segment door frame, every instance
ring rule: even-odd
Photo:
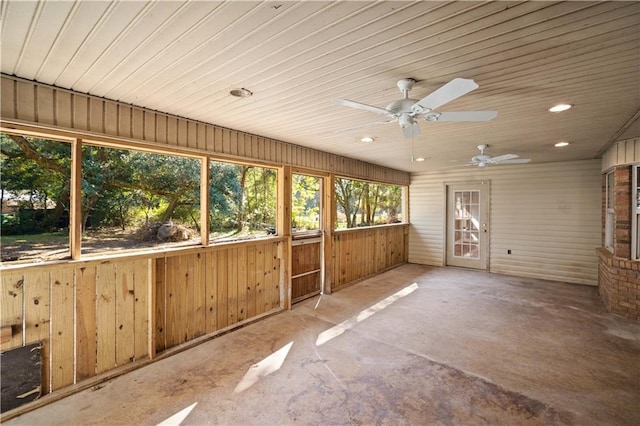
[[[320,257],[319,262],[320,262],[319,275],[320,281],[319,285],[320,289],[303,297],[298,298],[294,301],[291,297],[294,277],[290,267],[289,290],[291,304],[300,302],[306,299],[317,295],[322,294],[326,291],[326,267],[325,263],[327,240],[327,220],[329,206],[327,206],[327,201],[325,194],[328,185],[327,181],[332,180],[329,174],[297,167],[291,167],[291,184],[289,189],[290,197],[290,202],[289,211],[292,212],[293,200],[293,174],[310,176],[320,179],[319,198],[320,205],[319,214],[319,224],[320,228],[317,232],[301,233],[295,234],[291,228],[291,222],[289,222],[289,230],[290,234],[289,243],[289,252],[293,255],[293,247],[297,245],[304,245],[305,243],[320,243],[320,248],[319,253]]]
[[[453,181],[444,183],[443,228],[443,265],[448,266],[469,268],[472,269],[490,271],[490,251],[491,229],[491,206],[490,202],[491,196],[491,180],[477,180],[475,181]],[[457,188],[466,186],[472,190],[480,189],[480,212],[486,214],[480,226],[480,244],[481,256],[478,262],[479,266],[456,264],[451,264],[449,260],[449,252],[453,249],[450,245],[450,241],[448,237],[450,229],[450,220],[449,216],[450,210],[450,202],[449,191],[451,187]]]

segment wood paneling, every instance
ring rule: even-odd
[[[23,126],[34,125],[40,130],[63,131],[72,137],[81,137],[88,141],[104,138],[121,138],[121,143],[127,145],[131,138],[140,143],[192,153],[207,153],[222,158],[261,161],[276,165],[298,166],[355,178],[404,185],[410,183],[408,173],[304,147],[292,145],[278,140],[261,137],[238,131],[145,109],[106,99],[76,93],[38,83],[23,80],[2,74],[2,89],[1,106],[3,126],[19,125]],[[203,146],[203,137],[205,133],[213,136],[213,141]],[[73,119],[69,120],[68,105],[73,105]],[[57,96],[70,101],[67,102],[52,102]],[[38,93],[47,93],[44,99],[38,98]],[[62,117],[56,124],[52,118]]]
[[[331,289],[334,291],[345,287],[359,279],[375,274],[408,261],[408,225],[391,225],[366,228],[360,228],[334,232],[331,258],[332,276]]]
[[[300,240],[292,246],[292,274],[291,295],[292,301],[299,301],[306,297],[317,294],[321,291],[321,254],[322,246],[320,241],[320,237],[310,241]]]
[[[281,259],[276,256],[278,246],[284,242],[261,242],[257,242],[206,248],[189,254],[163,257],[157,260],[157,265],[164,265],[156,268],[156,350],[160,352],[205,335],[240,324],[250,319],[279,308],[282,303],[279,292],[279,272]]]
[[[42,341],[43,370],[42,385],[45,394],[152,356],[151,350],[161,352],[223,329],[229,329],[281,308],[280,279],[281,260],[278,248],[288,240],[282,239],[244,242],[192,249],[182,254],[155,254],[152,258],[141,255],[104,261],[85,261],[55,265],[37,265],[2,271],[2,327],[11,327],[11,336],[1,345],[3,350],[19,347],[26,343]]]

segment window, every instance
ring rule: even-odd
[[[632,204],[632,248],[631,259],[640,260],[640,186],[640,164],[632,165],[632,198],[631,196]]]
[[[82,254],[97,254],[115,250],[119,251],[146,248],[160,248],[179,245],[200,243],[200,161],[194,158],[89,145],[82,145]]]
[[[210,241],[227,241],[253,238],[275,234],[276,230],[277,198],[277,174],[275,169],[250,165],[243,165],[214,161],[210,161],[209,208]]]
[[[2,262],[12,262],[61,259],[69,256],[69,216],[71,147],[69,143],[48,139],[1,133],[0,137],[1,209],[1,246]]]
[[[321,196],[322,178],[299,174],[293,174],[292,181],[292,233],[299,233],[320,231],[321,227]]]
[[[615,208],[614,191],[614,176],[613,172],[607,172],[606,177],[605,212],[605,247],[613,252],[614,238],[614,225],[615,213],[614,206]]]
[[[396,223],[402,222],[403,191],[401,186],[368,182],[341,178],[336,178],[335,188],[337,207],[337,218],[336,229],[340,229]]]
[[[208,218],[201,218],[201,168],[204,158],[110,147],[84,140],[81,153],[80,209],[77,226],[82,230],[80,254],[84,256],[143,249],[151,249],[201,244],[201,226],[207,219],[210,229],[210,241],[226,241],[267,236],[276,233],[276,217],[277,171],[272,168],[222,162],[210,161],[209,204]],[[2,262],[68,259],[71,253],[69,242],[72,156],[70,142],[0,132],[0,164],[2,201],[0,230]]]

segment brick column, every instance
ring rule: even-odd
[[[632,206],[631,197],[631,172],[632,168],[629,166],[617,166],[614,172],[614,205],[615,214],[614,237],[614,255],[619,258],[630,259],[631,255],[631,210]]]
[[[599,262],[598,291],[608,311],[640,322],[640,262],[631,259],[631,222],[633,211],[631,188],[633,170],[631,166],[617,166],[614,171],[614,218],[613,253],[604,248],[598,248]],[[603,242],[606,211],[606,180],[603,175],[602,197],[603,219]]]

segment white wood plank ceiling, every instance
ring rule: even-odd
[[[464,165],[477,151],[477,144],[489,144],[489,154],[515,153],[536,163],[595,158],[614,136],[640,137],[640,121],[632,119],[640,110],[640,2],[527,2],[275,1],[261,2],[239,1],[42,1],[4,0],[1,6],[1,69],[3,73],[116,100],[409,171],[422,171]],[[395,83],[403,77],[418,80],[410,97],[420,99],[455,77],[473,78],[481,87],[439,109],[447,111],[496,110],[499,116],[490,122],[420,123],[422,134],[413,140],[404,138],[397,123],[345,130],[380,121],[380,115],[335,104],[332,99],[346,98],[381,107],[403,97]],[[254,96],[242,99],[229,96],[230,88],[247,87]],[[559,102],[575,105],[567,112],[553,114],[546,109]],[[565,140],[572,144],[564,149],[554,148],[554,143]],[[367,145],[359,140],[365,134],[376,139]],[[411,162],[411,156],[431,157],[424,162]]]

